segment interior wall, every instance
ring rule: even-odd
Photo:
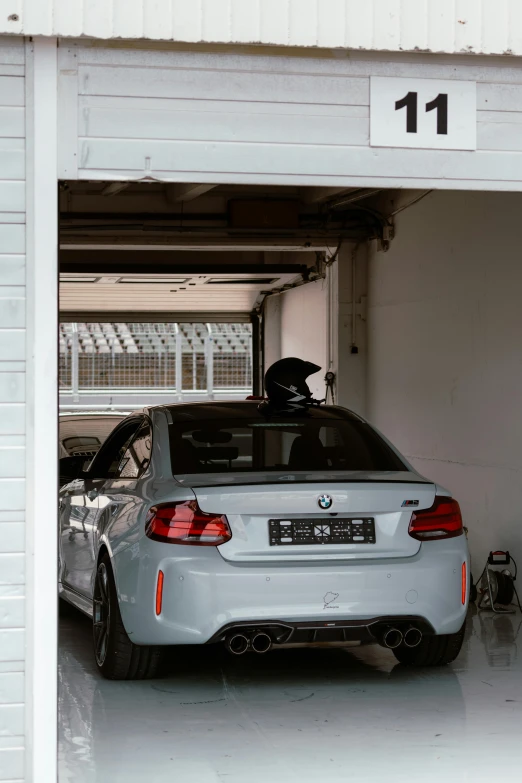
[[[270,297],[266,300],[265,311],[265,370],[277,359],[295,356],[316,363],[322,369],[307,380],[314,397],[323,399],[325,390],[324,377],[328,363],[328,306],[327,283],[321,279]]]
[[[369,271],[369,325],[368,416],[423,474],[447,487],[460,502],[469,534],[475,577],[479,575],[489,549],[509,549],[522,565],[522,421],[520,402],[522,383],[522,355],[519,342],[522,331],[522,272],[519,231],[522,193],[435,192],[397,216],[396,235],[387,254],[371,251]]]

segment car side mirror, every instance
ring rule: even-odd
[[[79,478],[83,478],[86,474],[85,467],[89,460],[90,459],[83,456],[67,456],[69,457],[64,457],[59,460],[59,472],[60,486]]]

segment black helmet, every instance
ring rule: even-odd
[[[277,409],[296,410],[303,409],[312,402],[312,395],[306,381],[307,377],[317,372],[321,369],[318,365],[296,358],[286,358],[278,361],[269,367],[265,375],[265,390],[270,406]]]

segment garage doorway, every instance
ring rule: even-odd
[[[355,250],[373,239],[373,250],[386,248],[385,221],[380,199],[391,194],[349,189],[334,195],[326,190],[310,204],[304,191],[250,188],[242,194],[234,187],[232,199],[248,202],[254,211],[262,205],[299,200],[298,225],[274,226],[265,230],[229,227],[230,208],[207,207],[210,191],[197,197],[174,221],[143,206],[148,185],[131,185],[118,192],[140,200],[140,217],[116,203],[109,216],[103,211],[113,182],[98,184],[62,183],[60,197],[65,204],[60,221],[61,287],[61,339],[66,350],[61,354],[64,410],[74,411],[85,392],[87,405],[113,408],[131,400],[138,407],[159,399],[219,398],[259,390],[264,368],[284,350],[280,329],[283,322],[296,352],[312,347],[311,335],[321,333],[317,350],[326,369],[337,358],[327,337],[340,326],[338,309],[332,316],[332,274]],[[90,621],[75,612],[61,618],[60,691],[61,726],[61,783],[78,775],[78,770],[108,781],[128,773],[111,753],[114,742],[123,746],[136,774],[175,772],[199,780],[213,780],[217,770],[232,777],[243,775],[245,767],[276,779],[299,751],[304,771],[321,777],[328,759],[342,756],[336,744],[352,724],[345,710],[347,698],[361,716],[368,708],[368,692],[378,699],[387,724],[397,719],[397,703],[408,703],[408,721],[414,720],[423,737],[433,730],[431,722],[422,723],[426,709],[439,715],[437,734],[450,737],[448,759],[467,769],[469,746],[459,740],[465,730],[467,690],[478,676],[491,679],[491,667],[514,665],[517,630],[511,619],[474,614],[469,624],[459,672],[451,670],[415,683],[415,706],[411,712],[411,682],[402,670],[392,668],[389,655],[376,648],[360,654],[331,650],[294,650],[243,661],[222,658],[222,650],[186,648],[176,660],[175,669],[154,684],[134,683],[130,703],[122,686],[101,680],[92,662]],[[221,390],[209,381],[209,363],[215,378],[216,359],[209,360],[209,343],[219,336],[224,348],[238,342],[245,357],[250,357],[250,384]],[[124,400],[115,384],[117,356],[133,357],[127,346],[137,346],[141,371],[144,356],[153,357],[146,371],[162,380]],[[137,752],[134,740],[138,728],[129,706],[137,699],[150,706],[162,728],[146,741],[152,743],[153,754]],[[71,343],[82,340],[86,387],[73,383]],[[319,720],[326,743],[321,752],[303,753],[301,732],[313,737]],[[379,330],[371,339],[391,351],[386,329],[378,322],[387,316],[376,296],[373,323]],[[195,726],[212,736],[201,758],[195,758],[191,735]],[[359,348],[352,332],[352,310],[341,315],[345,326],[344,352]],[[75,213],[75,202],[85,187],[93,194],[93,212]],[[84,743],[84,758],[77,767],[76,748],[67,733],[72,721]],[[384,254],[372,264],[381,284],[392,271]],[[400,769],[402,750],[393,742],[386,747],[394,769]],[[419,749],[418,761],[433,777],[439,774],[439,764],[428,765]],[[295,299],[282,318],[274,302]],[[213,198],[225,199],[229,185],[212,188]],[[278,727],[264,708],[277,702]],[[273,739],[278,730],[289,744],[289,754]],[[416,246],[403,255],[408,264],[416,266]],[[316,303],[306,311],[305,323],[298,318],[305,301]],[[393,380],[393,361],[379,365]],[[260,734],[255,722],[263,713],[266,719]],[[485,659],[475,641],[485,639]],[[233,726],[225,708],[235,707]],[[318,306],[317,290],[322,293],[325,309]],[[338,739],[330,724],[343,727]],[[149,240],[161,232],[161,246]],[[262,762],[260,746],[271,751]],[[100,391],[99,376],[110,378]],[[316,708],[316,694],[322,695],[323,704]],[[118,715],[118,721],[107,721],[106,714]],[[105,395],[103,402],[95,403],[96,395]],[[374,773],[382,772],[376,759]],[[316,319],[307,333],[305,324]],[[180,344],[188,350],[175,353]]]
[[[317,362],[323,370],[315,378],[314,394],[321,399],[326,393],[324,374],[335,369],[338,308],[336,266],[340,251],[347,252],[373,237],[383,242],[383,221],[366,200],[376,194],[366,189],[291,188],[223,185],[205,189],[186,184],[62,181],[59,190],[60,321],[59,326],[60,412],[70,456],[93,456],[107,435],[107,426],[101,426],[97,444],[75,436],[74,427],[88,416],[110,418],[145,406],[198,400],[241,399],[261,392],[265,366],[290,353]],[[124,707],[117,720],[106,723],[103,708],[123,684],[102,681],[93,662],[91,620],[60,601],[59,703],[60,715],[60,783],[74,779],[111,781],[130,774],[173,774],[198,781],[214,780],[215,750],[199,761],[191,748],[171,750],[178,717],[185,721],[184,711],[203,708],[204,731],[211,736],[223,699],[223,688],[237,689],[237,676],[250,678],[257,689],[279,689],[278,678],[287,681],[297,702],[310,696],[302,682],[288,675],[289,667],[303,670],[307,679],[319,663],[341,673],[344,658],[317,657],[302,650],[288,652],[290,658],[257,659],[240,665],[224,656],[220,646],[182,649],[173,668],[159,682],[136,684],[132,698],[149,701],[164,724],[153,757],[133,754],[134,728],[127,722],[128,710]],[[70,726],[86,745],[84,759],[77,762]],[[241,758],[241,769],[259,764],[259,746]],[[234,755],[244,740],[230,728],[230,746],[223,758]],[[122,740],[128,751],[111,760],[108,748]],[[281,763],[277,759],[264,765],[264,772],[277,779]],[[172,713],[178,687],[184,692]],[[241,731],[252,732],[250,720]],[[295,720],[287,714],[286,728]]]

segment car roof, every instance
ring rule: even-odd
[[[220,419],[224,418],[241,419],[256,417],[265,418],[266,414],[260,410],[258,400],[246,401],[209,401],[190,403],[174,403],[170,405],[155,406],[147,411],[167,409],[173,420],[210,419]],[[315,419],[349,418],[353,420],[362,421],[361,417],[345,408],[338,406],[328,405],[314,406],[307,407],[306,415]],[[288,415],[298,415],[291,411]]]
[[[123,418],[129,415],[129,411],[80,411],[82,412],[74,411],[61,411],[58,418],[70,420],[72,419],[79,420],[92,420],[97,417],[102,419],[111,417],[116,418]]]
[[[202,401],[182,403],[175,402],[165,405],[149,406],[131,411],[96,411],[68,412],[60,413],[60,417],[74,417],[78,420],[92,420],[97,417],[104,418],[108,417],[123,418],[131,416],[150,415],[155,411],[168,410],[172,419],[181,420],[222,418],[226,417],[242,419],[258,415],[260,418],[266,415],[259,410],[259,400],[246,400],[242,401]],[[365,421],[359,415],[341,406],[322,404],[307,407],[307,415],[317,419],[345,418],[361,421]]]

